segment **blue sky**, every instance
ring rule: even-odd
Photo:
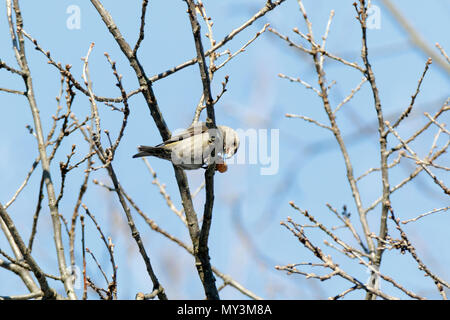
[[[352,286],[339,278],[322,283],[274,270],[274,266],[316,260],[279,222],[289,216],[300,223],[305,220],[287,204],[291,200],[328,226],[338,226],[339,222],[326,207],[326,202],[339,209],[346,205],[357,228],[361,231],[345,172],[344,162],[335,141],[330,133],[302,120],[285,118],[286,113],[300,114],[328,123],[321,101],[313,91],[278,77],[279,72],[317,85],[317,77],[309,57],[296,51],[268,31],[215,75],[212,95],[219,94],[225,74],[230,76],[227,91],[215,108],[217,122],[238,129],[279,129],[279,172],[274,175],[260,175],[261,165],[231,165],[227,173],[216,174],[214,214],[210,238],[210,254],[212,264],[260,296],[275,299],[324,299]],[[108,52],[117,65],[127,92],[136,89],[138,84],[131,68],[89,1],[21,1],[25,28],[56,61],[72,65],[72,72],[81,83],[82,61],[91,42],[96,43],[89,62],[95,94],[116,97],[120,95],[104,52]],[[395,119],[409,104],[428,57],[410,43],[407,36],[380,2],[371,1],[382,9],[380,29],[369,30],[369,54],[380,92],[383,109],[388,120]],[[130,99],[131,113],[125,135],[117,152],[114,163],[120,182],[142,209],[163,228],[189,243],[188,232],[178,218],[169,210],[142,161],[131,158],[139,144],[153,145],[160,143],[161,139],[143,98],[137,95]],[[196,55],[185,3],[181,1],[156,1],[149,4],[145,37],[138,55],[148,75],[152,76],[190,59]],[[0,129],[0,202],[7,202],[22,182],[37,155],[36,141],[25,127],[33,121],[25,97],[0,92],[0,108],[3,120]],[[125,299],[133,298],[137,291],[151,292],[151,284],[135,244],[130,237],[125,217],[115,195],[91,183],[84,201],[99,221],[105,234],[112,237],[118,266],[118,297]],[[138,215],[133,213],[157,274],[170,298],[203,298],[203,291],[195,269],[193,258],[176,245],[150,230]],[[357,176],[379,163],[378,139],[375,112],[369,87],[366,83],[362,89],[339,113],[338,118]],[[360,62],[361,33],[351,1],[304,1],[317,39],[324,33],[331,8],[336,12],[327,42],[329,51],[348,60]],[[172,131],[189,126],[202,91],[198,65],[193,65],[154,84],[154,91],[165,120]],[[449,216],[447,211],[404,226],[424,261],[437,273],[447,280],[450,256],[447,252]],[[438,42],[450,53],[449,24],[450,5],[444,1],[416,1],[396,0],[395,4],[431,47]],[[416,180],[392,196],[394,209],[401,219],[408,219],[435,208],[448,206],[448,197],[438,190],[429,177],[422,172]],[[426,121],[423,112],[435,113],[449,96],[449,76],[434,63],[426,76],[412,113],[399,128],[401,136],[408,136]],[[50,128],[59,89],[59,74],[27,40],[27,51],[45,135]],[[267,23],[296,42],[306,44],[291,30],[295,27],[306,33],[306,27],[295,0],[288,1],[256,22],[224,47],[234,53]],[[206,10],[213,19],[215,39],[219,40],[248,19],[264,5],[264,0],[234,1],[205,1]],[[382,271],[418,293],[434,298],[439,297],[432,281],[425,278],[409,256],[388,250],[383,257]],[[103,1],[127,41],[132,44],[136,41],[139,27],[140,2]],[[8,211],[27,238],[30,231],[40,178],[38,171],[34,173],[28,185]],[[331,102],[335,107],[362,80],[359,73],[326,58],[325,67],[328,81],[337,81],[330,92]],[[57,273],[48,207],[43,206],[34,252],[35,257],[47,273]],[[166,161],[149,158],[150,162],[178,208],[181,204],[172,167]],[[60,213],[70,218],[83,176],[82,169],[69,175]],[[59,161],[64,161],[73,143],[78,145],[76,159],[82,158],[87,148],[80,134],[68,137],[51,166],[55,184],[59,187]],[[16,68],[3,4],[0,9],[0,59]],[[110,275],[109,258],[93,225],[87,221],[87,244]],[[380,176],[376,173],[360,183],[363,204],[366,208],[381,194]],[[116,136],[121,124],[121,115],[100,104],[102,127]],[[1,295],[24,293],[25,287],[6,271],[0,269]],[[364,281],[369,277],[365,269],[341,257],[335,250],[325,248],[353,275]],[[395,185],[414,170],[412,160],[404,159],[402,165],[391,172],[391,184]],[[23,90],[22,80],[0,69],[0,87]],[[71,5],[79,6],[81,14],[80,29],[67,29],[67,8]],[[420,155],[425,156],[438,129],[434,128],[413,145]],[[90,112],[89,102],[82,94],[78,94],[72,110],[81,118]],[[192,191],[202,183],[203,169],[187,173]],[[377,231],[380,211],[379,206],[368,215],[372,230]],[[220,293],[223,299],[242,298],[241,294],[228,286]],[[92,260],[88,260],[92,277],[101,285],[102,279]],[[203,212],[204,194],[203,190],[194,200],[197,212]],[[324,234],[311,230],[311,239],[323,247]],[[111,185],[105,171],[98,171],[91,177]],[[399,292],[384,284],[387,293],[404,298]],[[340,229],[335,232],[351,243],[350,235]],[[438,172],[444,182],[450,182],[448,173]],[[448,154],[439,159],[441,164],[450,163]],[[0,236],[0,249],[7,246],[4,236]],[[348,298],[361,298],[363,293],[357,292]],[[79,236],[77,258],[81,262]],[[389,143],[396,146],[397,141],[391,137]],[[448,114],[440,120],[448,124]],[[204,37],[204,47],[210,45]],[[441,136],[440,145],[447,141]]]

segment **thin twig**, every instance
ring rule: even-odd
[[[439,277],[430,271],[429,269],[422,261],[418,256],[414,247],[409,240],[406,234],[403,230],[400,225],[400,219],[396,218],[394,214],[394,211],[391,209],[390,211],[391,215],[390,217],[394,222],[396,225],[398,231],[399,231],[402,238],[406,244],[403,248],[408,251],[419,266],[419,269],[423,271],[432,279],[437,283],[439,283],[448,288],[450,288],[450,284]]]
[[[420,79],[419,80],[415,93],[412,95],[410,104],[406,110],[404,111],[393,125],[393,128],[395,128],[399,125],[402,120],[408,116],[412,109],[415,102],[415,100],[417,96],[420,91],[420,87],[427,72],[429,68],[429,66],[432,62],[433,61],[430,57],[425,64],[425,68]]]
[[[252,38],[246,43],[238,50],[234,53],[233,54],[229,54],[228,58],[219,65],[211,68],[211,71],[214,72],[220,69],[232,59],[238,55],[239,54],[245,51],[246,48],[252,43],[262,34],[266,31],[269,24],[265,24],[261,30],[257,32],[253,38]]]
[[[22,91],[12,89],[4,88],[0,87],[0,91],[1,91],[14,94],[22,95],[26,95],[26,93]]]
[[[432,214],[439,212],[446,211],[450,209],[450,207],[444,207],[442,208],[434,209],[425,213],[421,214],[418,216],[414,218],[402,221],[402,222],[400,223],[405,224],[419,220],[419,219]]]
[[[450,64],[446,61],[441,58],[427,43],[409,21],[405,18],[400,10],[396,7],[392,1],[388,0],[382,0],[383,3],[387,8],[396,20],[408,35],[410,40],[427,56],[432,58],[447,74],[450,74]]]
[[[277,75],[281,78],[289,80],[291,82],[297,82],[302,84],[305,88],[313,90],[320,98],[321,96],[321,94],[319,90],[315,88],[311,85],[298,77],[299,78],[294,78],[280,73]]]
[[[100,226],[95,218],[91,213],[86,205],[82,203],[82,206],[86,213],[91,219],[94,223],[100,235],[100,237],[105,245],[109,254],[111,264],[113,271],[112,277],[112,281],[110,283],[106,278],[108,286],[108,299],[112,299],[114,296],[117,300],[117,271],[116,273],[117,268],[114,257],[114,245],[110,242],[111,239],[107,240]]]
[[[160,193],[164,198],[166,201],[167,205],[170,209],[173,212],[178,216],[183,223],[187,226],[187,222],[185,217],[184,217],[182,212],[176,208],[170,196],[167,192],[164,184],[161,184],[158,178],[156,173],[150,164],[148,160],[144,157],[142,159],[150,172],[153,178],[152,184],[155,184],[158,188]]]
[[[41,298],[44,296],[44,293],[40,291],[36,292],[33,292],[28,294],[11,296],[0,296],[0,300],[28,300],[32,299]]]
[[[445,51],[442,46],[438,43],[436,43],[435,46],[439,49],[441,53],[449,64],[450,64],[450,58]]]
[[[27,174],[26,178],[25,179],[21,185],[17,190],[11,199],[6,203],[4,207],[6,209],[15,201],[22,190],[24,189],[28,182],[32,174],[39,163],[40,161],[40,156],[38,156],[33,163],[31,168]]]
[[[357,13],[357,19],[360,23],[362,34],[362,38],[361,55],[365,68],[364,74],[370,84],[373,96],[374,106],[377,116],[379,140],[380,164],[381,172],[382,192],[381,209],[379,235],[381,239],[385,239],[387,232],[387,220],[388,212],[391,206],[390,195],[389,172],[388,164],[387,141],[387,133],[385,129],[384,115],[374,73],[370,64],[368,50],[367,25],[368,9],[364,0],[360,0],[360,5],[354,4],[355,9]],[[375,254],[372,258],[372,262],[376,270],[378,270],[381,263],[381,260],[384,250],[380,242],[378,242],[378,247]],[[373,272],[370,280],[371,286],[377,281],[377,275]],[[375,298],[373,294],[367,292],[366,299],[370,300]]]
[[[45,148],[46,143],[43,136],[43,129],[35,96],[33,87],[33,83],[26,56],[24,39],[22,31],[23,29],[23,20],[18,0],[14,0],[14,9],[16,18],[17,30],[18,49],[20,53],[18,62],[21,67],[22,77],[27,89],[26,94],[33,118],[40,158],[43,171],[43,176],[47,191],[48,203],[52,220],[55,247],[56,251],[60,275],[64,283],[65,291],[70,299],[76,299],[71,276],[68,272],[64,254],[64,246],[62,241],[60,215],[59,215],[54,187],[50,172],[50,163]],[[49,294],[49,288],[43,289],[46,294]]]
[[[207,57],[215,52],[231,40],[238,34],[247,28],[251,25],[257,20],[262,17],[267,13],[272,10],[287,0],[278,0],[274,2],[267,1],[264,7],[243,24],[239,27],[233,30],[228,34],[224,38],[211,48],[205,52],[205,57]],[[166,77],[187,67],[193,65],[198,62],[198,57],[196,57],[187,61],[164,72],[157,74],[149,79],[152,83]]]
[[[404,141],[390,124],[388,120],[385,123],[391,133],[395,134],[394,135],[400,142],[403,146],[410,154],[414,159],[418,165],[422,167],[423,169],[433,180],[444,192],[444,193],[449,195],[450,193],[450,188],[446,187],[443,181],[439,180],[437,176],[433,173],[431,171],[427,166],[417,155],[405,141]]]
[[[49,299],[56,299],[57,295],[56,291],[50,287],[48,283],[45,275],[34,259],[29,252],[13,222],[9,215],[6,211],[0,202],[0,217],[6,225],[13,238],[25,260],[30,267],[33,273],[38,281],[42,291],[44,292],[44,298]]]
[[[367,80],[366,76],[365,78],[364,76],[363,78],[360,83],[359,83],[355,89],[352,89],[351,93],[341,102],[338,105],[333,112],[335,114],[339,111],[341,107],[352,99],[356,93],[360,90],[362,86]]]
[[[281,224],[297,237],[298,240],[319,259],[325,263],[326,267],[331,269],[333,272],[324,278],[324,280],[336,275],[341,277],[346,280],[349,281],[357,286],[357,289],[364,289],[365,291],[381,297],[381,298],[390,300],[399,298],[388,295],[375,288],[366,285],[354,277],[350,275],[343,270],[335,263],[333,261],[330,256],[324,254],[320,248],[316,246],[305,236],[304,232],[295,225],[292,227],[285,222],[281,222]],[[320,276],[305,274],[308,276],[316,278],[320,278]],[[294,222],[288,218],[288,222],[290,223]],[[280,269],[283,267],[276,267],[276,269]],[[292,271],[289,268],[288,271]]]
[[[137,50],[139,49],[140,45],[144,38],[144,33],[145,21],[146,11],[148,4],[148,0],[143,0],[142,3],[140,26],[139,34],[138,39],[133,50],[133,56],[136,56]]]
[[[332,128],[317,121],[311,118],[305,116],[292,114],[286,114],[284,115],[288,118],[299,118],[306,121],[314,124],[320,127],[328,130],[333,131],[333,129]]]
[[[196,261],[196,266],[206,294],[206,298],[210,300],[218,300],[219,296],[211,268],[208,244],[209,232],[212,220],[212,216],[214,200],[214,184],[215,164],[210,164],[205,172],[205,188],[206,198],[204,210],[202,226],[199,233],[194,233],[195,228],[189,228],[189,231],[194,249]],[[193,34],[197,55],[197,62],[199,66],[203,89],[203,95],[205,102],[207,114],[206,124],[209,129],[216,129],[216,124],[214,106],[211,90],[211,80],[208,66],[206,65],[205,54],[201,38],[200,27],[196,14],[196,7],[193,0],[185,0],[188,8],[187,10],[191,24],[192,34]],[[192,225],[192,222],[197,221],[197,217],[190,216],[186,215],[188,226]],[[212,156],[215,156],[214,151],[213,152]]]
[[[100,134],[100,121],[98,117],[98,112],[92,89],[92,82],[90,81],[88,63],[89,55],[93,47],[92,43],[84,60],[83,73],[83,77],[90,95],[91,109],[93,117],[95,121],[95,128],[90,128],[90,132],[93,140],[90,144],[94,146],[97,153],[97,155],[107,170],[110,177],[114,185],[117,196],[126,216],[130,230],[132,236],[136,242],[137,246],[146,266],[148,274],[150,277],[154,287],[153,289],[160,288],[159,299],[167,300],[167,297],[162,286],[153,270],[150,259],[144,246],[139,232],[135,224],[129,208],[123,196],[118,179],[111,163],[113,154],[110,149],[107,149],[108,153],[104,151],[99,138]],[[103,14],[107,15],[106,11],[100,11],[104,9],[99,2],[95,0],[91,0],[99,11]]]
[[[189,246],[181,240],[175,237],[157,225],[155,221],[151,219],[142,211],[128,194],[122,189],[122,192],[130,204],[136,211],[142,217],[152,230],[159,233],[171,241],[175,243],[192,255],[194,256],[194,250]],[[220,277],[222,280],[242,293],[252,299],[257,300],[261,300],[262,298],[258,296],[235,280],[230,276],[223,273],[213,266],[212,265],[212,270],[216,276]]]

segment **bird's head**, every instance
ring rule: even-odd
[[[222,132],[223,140],[223,146],[224,154],[225,158],[229,158],[233,156],[237,151],[239,147],[240,143],[239,137],[236,131],[229,127],[223,126],[219,126]]]

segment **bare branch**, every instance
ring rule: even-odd
[[[206,294],[206,298],[210,300],[218,300],[219,296],[210,263],[208,243],[209,232],[212,220],[212,215],[214,200],[214,185],[215,163],[209,165],[205,173],[205,184],[206,200],[204,210],[202,227],[198,236],[189,228],[191,237],[194,247],[195,256],[199,263],[195,263]],[[185,0],[188,7],[188,12],[197,53],[197,61],[199,66],[201,78],[203,86],[203,96],[205,101],[207,113],[206,125],[210,129],[216,128],[216,124],[214,108],[214,103],[211,91],[211,80],[209,70],[206,64],[205,55],[201,39],[200,28],[196,15],[196,7],[193,0]],[[191,225],[192,218],[187,215],[188,226]]]
[[[450,64],[450,58],[445,51],[442,46],[438,43],[436,43],[435,46],[439,49],[441,53],[449,64]]]
[[[432,62],[432,58],[429,58],[426,63],[425,68],[420,79],[419,80],[418,85],[416,91],[411,98],[411,102],[408,108],[403,112],[395,123],[394,122],[393,128],[395,128],[399,125],[402,120],[408,116],[412,109],[416,98],[418,94],[420,91],[420,87],[429,67],[429,66]]]
[[[44,293],[40,291],[36,292],[33,292],[29,294],[20,295],[12,296],[0,296],[0,300],[28,300],[32,299],[41,298],[44,296]]]
[[[252,38],[246,43],[238,50],[234,53],[233,54],[229,54],[228,58],[223,62],[220,65],[212,67],[211,70],[212,71],[214,72],[220,69],[232,59],[238,55],[239,54],[245,51],[246,48],[252,43],[262,34],[266,31],[269,24],[265,24],[263,28],[255,34],[256,35]]]
[[[274,2],[268,0],[263,8],[259,10],[259,11],[243,24],[239,27],[233,30],[214,46],[205,52],[205,57],[207,57],[216,51],[227,43],[231,40],[238,34],[254,23],[257,20],[262,17],[267,13],[287,0],[278,0]],[[194,64],[198,62],[198,57],[197,57],[183,63],[166,71],[154,76],[149,79],[152,83],[168,76],[189,66]]]
[[[106,239],[102,230],[100,226],[94,216],[90,212],[86,205],[82,204],[83,208],[88,216],[89,216],[94,223],[100,235],[100,237],[108,251],[110,258],[111,265],[113,270],[112,279],[110,283],[105,275],[108,285],[107,296],[110,301],[113,297],[117,300],[117,266],[115,262],[114,255],[114,246],[111,241],[111,238]]]
[[[104,151],[99,138],[100,134],[100,120],[98,116],[97,106],[95,102],[94,95],[92,89],[92,83],[89,76],[89,72],[88,63],[89,55],[93,47],[92,43],[84,60],[83,73],[83,77],[89,92],[91,105],[92,116],[95,121],[95,128],[90,129],[92,137],[91,145],[95,148],[97,155],[102,162],[104,167],[106,168],[115,188],[115,191],[119,199],[119,201],[126,215],[132,236],[136,242],[140,253],[145,263],[149,275],[154,287],[153,289],[160,288],[159,299],[167,300],[167,298],[163,288],[153,270],[150,259],[143,244],[140,234],[135,224],[129,208],[122,193],[118,179],[111,163],[112,157],[112,153],[109,148],[106,152]],[[97,3],[102,9],[101,4]],[[92,132],[94,130],[97,132]]]
[[[171,241],[175,243],[192,255],[195,256],[194,250],[189,246],[179,239],[173,236],[168,232],[159,227],[154,220],[150,219],[138,206],[128,194],[122,189],[122,192],[130,204],[136,211],[142,217],[152,230],[159,233]],[[261,300],[261,298],[232,278],[230,276],[223,273],[213,266],[211,267],[212,271],[226,283],[233,287],[245,295],[252,299],[257,300]],[[193,198],[195,194],[194,192]],[[201,188],[197,189],[200,190]]]
[[[56,291],[50,287],[47,281],[46,277],[44,273],[30,254],[21,237],[12,220],[9,215],[6,211],[0,202],[0,216],[1,220],[3,220],[7,227],[25,260],[30,267],[33,273],[38,281],[42,291],[44,292],[44,297],[47,299],[56,299],[57,295]]]
[[[14,94],[22,95],[26,95],[26,93],[22,91],[12,89],[4,88],[0,87],[0,91],[1,91]]]
[[[187,226],[187,222],[185,217],[184,217],[182,212],[176,208],[170,196],[167,192],[164,184],[161,184],[157,177],[156,173],[151,166],[149,162],[146,158],[143,157],[142,159],[150,172],[153,178],[152,184],[155,184],[158,188],[160,192],[160,193],[164,198],[165,199],[167,204],[171,211],[175,213],[186,226]]]
[[[17,58],[23,74],[22,78],[27,89],[26,94],[34,122],[34,128],[36,133],[37,143],[41,160],[41,164],[43,171],[43,176],[47,191],[48,199],[48,204],[50,211],[52,220],[55,246],[58,260],[59,271],[64,283],[66,293],[70,299],[77,299],[75,294],[71,277],[66,267],[66,263],[64,253],[64,247],[62,241],[60,217],[56,201],[55,191],[50,172],[50,163],[45,148],[45,143],[41,121],[33,87],[33,83],[26,56],[24,40],[22,32],[23,26],[23,21],[18,0],[14,0],[14,6],[17,28],[18,51],[21,53]],[[49,287],[46,288],[42,282],[41,287],[45,294],[49,295]]]
[[[142,2],[141,17],[141,21],[139,33],[139,36],[132,53],[133,56],[136,56],[137,52],[138,48],[139,50],[140,45],[144,38],[144,33],[145,21],[146,11],[148,4],[148,0],[143,0]]]
[[[2,69],[2,68],[12,73],[13,73],[17,74],[21,76],[23,75],[22,71],[15,69],[9,66],[3,61],[2,62],[0,58],[0,69]]]
[[[331,269],[333,271],[329,276],[335,275],[339,276],[348,281],[356,285],[358,289],[364,289],[365,291],[381,297],[381,298],[390,300],[399,298],[388,295],[384,293],[379,290],[366,285],[354,277],[350,275],[343,270],[335,263],[333,261],[330,256],[325,255],[320,248],[316,246],[307,238],[302,230],[298,228],[289,226],[286,222],[282,222],[280,223],[296,236],[299,241],[319,259],[325,263],[326,267]],[[293,221],[289,218],[288,221],[290,223]]]
[[[333,130],[332,128],[317,121],[311,118],[305,116],[292,114],[286,114],[285,116],[288,118],[299,118],[311,123],[312,123],[322,128],[329,130],[333,132]]]
[[[434,209],[425,213],[421,214],[418,216],[414,218],[402,221],[402,222],[400,223],[405,224],[419,220],[419,219],[432,214],[439,212],[446,211],[450,209],[450,207],[442,207],[444,208]]]
[[[445,61],[438,55],[435,52],[426,42],[418,32],[414,28],[397,8],[392,1],[388,0],[382,0],[383,3],[388,9],[395,19],[400,25],[408,35],[410,40],[427,56],[431,57],[447,74],[450,74],[450,64]]]
[[[32,174],[39,163],[40,161],[40,156],[38,156],[33,163],[31,168],[27,174],[26,178],[25,179],[21,185],[17,190],[11,199],[6,203],[4,207],[6,209],[16,200],[18,196],[25,187],[27,184]]]
[[[281,78],[283,78],[288,80],[291,82],[296,82],[300,83],[308,89],[310,89],[314,91],[320,98],[321,96],[321,92],[308,83],[299,78],[295,78],[288,76],[285,75],[281,73],[280,73],[277,75]]]
[[[367,79],[365,76],[360,83],[359,83],[355,89],[352,89],[351,93],[341,102],[338,105],[333,112],[335,114],[339,111],[341,107],[352,99],[356,93],[360,90],[362,86],[367,80]]]
[[[430,271],[428,267],[424,264],[418,256],[414,247],[411,243],[403,230],[400,225],[400,219],[396,218],[394,214],[394,211],[392,209],[390,210],[391,214],[390,218],[393,220],[396,225],[398,231],[399,231],[402,238],[406,244],[403,248],[408,251],[409,251],[413,258],[418,264],[419,265],[419,269],[423,271],[432,279],[437,283],[439,283],[448,288],[450,288],[450,284],[439,277]]]
[[[440,181],[435,174],[433,174],[427,166],[417,155],[409,146],[399,135],[393,128],[388,121],[385,121],[386,125],[389,129],[390,132],[394,134],[394,135],[400,142],[403,146],[410,154],[414,159],[418,165],[420,165],[423,169],[433,180],[444,192],[446,194],[450,194],[450,190],[449,188],[445,186],[444,182]]]

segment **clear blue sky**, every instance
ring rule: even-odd
[[[313,91],[279,78],[278,72],[318,85],[310,59],[267,32],[214,76],[213,95],[219,94],[224,76],[229,75],[228,90],[216,106],[217,123],[244,129],[280,129],[280,169],[276,175],[260,176],[260,165],[237,165],[215,178],[216,197],[210,240],[211,263],[263,298],[284,299],[323,299],[349,288],[350,284],[338,279],[322,283],[274,270],[275,265],[313,261],[314,257],[279,223],[288,216],[299,222],[305,220],[287,204],[291,200],[330,227],[340,223],[326,207],[326,202],[339,209],[346,204],[359,231],[360,226],[346,176],[343,159],[331,134],[299,119],[287,119],[285,113],[301,114],[328,123],[321,102]],[[72,66],[73,73],[81,83],[82,61],[91,42],[96,43],[89,62],[95,94],[103,96],[119,97],[112,73],[103,53],[108,52],[116,64],[128,92],[139,86],[131,68],[89,1],[53,1],[21,1],[25,28],[55,60]],[[371,1],[382,9],[380,29],[369,30],[369,51],[387,120],[395,119],[408,105],[428,58],[410,43],[406,34],[379,1]],[[117,152],[114,163],[120,182],[142,209],[164,229],[190,243],[188,232],[166,205],[143,162],[131,157],[139,144],[156,145],[161,139],[143,98],[137,95],[130,99],[131,114],[125,136]],[[145,38],[139,52],[139,58],[149,76],[162,72],[195,56],[195,49],[185,3],[181,1],[151,1],[148,10]],[[24,126],[33,124],[26,98],[0,92],[0,202],[7,202],[22,182],[37,155],[36,141]],[[118,298],[133,298],[137,291],[151,292],[151,284],[134,241],[130,238],[126,220],[115,195],[91,183],[84,201],[102,225],[104,233],[113,239],[118,270]],[[191,256],[182,249],[150,230],[138,215],[134,214],[156,272],[170,298],[203,298],[204,294]],[[344,134],[357,176],[379,163],[375,113],[368,84],[340,111],[338,120]],[[330,51],[348,60],[360,62],[360,30],[351,1],[318,1],[304,0],[317,39],[324,32],[331,8],[336,11],[326,46]],[[198,66],[194,65],[154,84],[154,90],[162,112],[171,131],[188,126],[202,92]],[[450,218],[446,212],[404,227],[425,263],[446,280],[450,277],[447,266],[450,262],[448,251]],[[414,1],[398,0],[394,3],[433,49],[437,41],[450,53],[449,23],[450,5],[445,1]],[[408,219],[434,208],[448,206],[448,199],[423,172],[415,182],[392,196],[393,206],[400,219]],[[27,52],[45,134],[50,128],[59,89],[59,74],[27,40]],[[449,76],[434,63],[425,79],[413,112],[399,129],[400,134],[407,136],[426,121],[422,112],[435,113],[450,93]],[[307,32],[296,1],[289,0],[237,36],[225,47],[235,52],[267,23],[296,42],[305,43],[291,31],[295,27]],[[264,6],[265,0],[237,1],[204,1],[208,14],[213,18],[215,37],[218,41]],[[438,298],[433,282],[423,276],[409,256],[387,251],[383,258],[382,271],[418,293]],[[139,27],[140,2],[103,1],[127,41],[134,45]],[[8,211],[28,239],[40,181],[39,173],[35,172],[28,185],[14,205]],[[46,272],[57,274],[48,207],[44,205],[33,254]],[[331,90],[332,105],[336,106],[361,80],[360,74],[333,61],[326,60],[327,79],[337,81]],[[171,164],[151,157],[150,162],[179,209],[181,204]],[[60,211],[67,219],[71,216],[83,175],[80,170],[69,175]],[[0,60],[16,67],[7,25],[5,4],[0,9]],[[75,159],[81,159],[87,147],[79,134],[67,139],[52,164],[52,174],[59,189],[59,161],[64,161],[73,143],[80,146]],[[93,225],[87,220],[87,244],[110,275],[109,258]],[[380,196],[381,186],[378,174],[360,183],[364,207]],[[6,271],[0,269],[0,295],[25,293],[25,287]],[[108,129],[115,137],[121,124],[121,115],[100,104],[103,129]],[[364,281],[369,277],[365,269],[343,258],[333,249],[325,248],[353,275]],[[70,30],[66,25],[68,5],[77,5],[81,10],[81,29]],[[413,162],[405,159],[403,164],[391,173],[391,184],[395,185],[414,170]],[[23,90],[22,80],[0,69],[0,87]],[[89,100],[78,93],[73,108],[79,119],[90,112]],[[412,147],[425,156],[436,132],[435,128]],[[195,190],[202,182],[203,170],[188,173],[191,189]],[[241,293],[226,287],[221,293],[223,299],[242,298]],[[369,216],[372,229],[378,231],[379,206]],[[102,286],[102,279],[91,259],[89,273]],[[311,239],[323,247],[324,234],[310,231]],[[98,171],[91,177],[110,185],[106,172]],[[203,211],[204,191],[194,201],[198,213]],[[386,283],[381,287],[389,294],[404,297]],[[351,242],[350,235],[340,229],[335,232]],[[81,266],[80,243],[77,237],[77,257]],[[1,234],[0,248],[6,249],[7,243]],[[438,172],[448,185],[450,175]],[[444,155],[439,162],[449,164],[449,155]],[[348,298],[362,298],[359,292]],[[441,121],[448,123],[448,116]]]

